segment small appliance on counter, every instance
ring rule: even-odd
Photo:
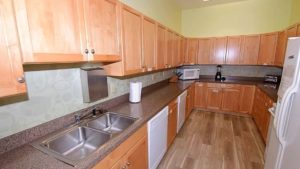
[[[177,73],[176,73],[179,79],[182,80],[192,80],[199,79],[200,73],[200,69],[198,68],[179,68],[181,69],[177,69]]]
[[[279,84],[281,80],[281,76],[279,75],[267,75],[264,77],[264,81],[267,83]]]
[[[141,101],[141,96],[142,86],[142,82],[130,82],[130,86],[129,101],[132,103],[137,103]]]
[[[221,81],[222,80],[222,76],[221,72],[222,66],[221,65],[217,65],[217,71],[215,77],[216,82],[217,81]]]

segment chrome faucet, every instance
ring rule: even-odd
[[[75,119],[75,123],[77,124],[81,122],[81,120],[92,117],[96,117],[100,114],[106,113],[108,111],[104,109],[99,109],[93,108],[95,109],[91,109],[93,110],[85,115],[76,114],[74,117]]]

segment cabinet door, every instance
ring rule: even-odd
[[[198,64],[213,64],[210,61],[210,56],[212,55],[211,52],[213,41],[213,39],[211,38],[202,38],[198,40],[199,45],[197,61]]]
[[[187,52],[186,61],[184,61],[188,64],[194,64],[196,63],[196,59],[198,54],[198,39],[188,39],[187,42]]]
[[[129,150],[129,151],[125,156],[127,160],[125,163],[125,164],[127,167],[127,169],[144,169],[148,168],[148,150],[147,137],[143,137],[140,141],[139,140],[133,148]]]
[[[156,47],[156,22],[148,18],[144,17],[143,20],[143,53],[144,67],[149,70],[154,69],[155,69]]]
[[[206,84],[204,83],[199,83],[199,82],[195,84],[195,97],[194,104],[196,108],[206,108],[207,94]]]
[[[163,69],[165,66],[165,58],[167,50],[166,49],[167,45],[166,40],[166,31],[165,27],[164,27],[160,25],[158,25],[157,30],[157,53],[156,57],[157,67],[159,69]]]
[[[122,8],[122,20],[123,42],[123,51],[124,69],[124,73],[127,74],[142,72],[142,23],[142,19],[141,15],[132,9],[124,5]]]
[[[168,29],[166,33],[167,47],[167,52],[165,60],[166,60],[166,67],[170,67],[174,66],[172,65],[173,53],[174,52],[173,49],[174,45],[173,41],[174,43],[173,36],[173,32],[169,30]]]
[[[22,83],[23,71],[20,48],[19,43],[14,16],[14,11],[13,6],[11,0],[4,0],[6,1],[1,1],[0,6],[0,98],[8,96],[12,96],[21,94],[26,92],[26,87],[24,81]],[[18,78],[19,80],[21,82],[18,82]]]
[[[275,33],[270,33],[261,35],[260,47],[258,59],[258,64],[261,65],[273,65],[274,63],[275,55],[276,51],[277,41],[278,34],[277,32]]]
[[[213,64],[224,64],[225,60],[226,49],[227,43],[227,37],[222,37],[218,38],[215,38],[213,39],[212,54],[210,58],[210,63]]]
[[[180,46],[181,44],[180,57],[180,64],[184,64],[186,59],[184,59],[188,56],[186,56],[187,52],[187,39],[183,37],[181,37],[181,42]]]
[[[222,91],[222,110],[225,111],[234,112],[238,112],[239,108],[240,94],[240,85],[235,85],[232,87],[226,88],[225,86]]]
[[[20,40],[23,54],[23,63],[59,63],[88,61],[87,55],[83,55],[85,49],[87,49],[84,25],[83,22],[82,1],[68,0],[61,1],[62,0],[20,0],[15,2],[16,17],[18,25],[18,29],[20,36]]]
[[[297,27],[297,36],[300,37],[300,24],[298,24]]]
[[[221,88],[212,88],[208,87],[207,90],[207,109],[215,110],[219,110],[221,109],[222,99],[222,92]]]
[[[235,36],[233,37],[228,37],[227,47],[226,58],[226,64],[239,64],[239,62],[241,51],[241,47],[242,37],[240,36]]]
[[[297,36],[297,26],[295,25],[290,27],[287,29],[287,38],[292,37],[293,37]]]
[[[240,100],[239,105],[239,112],[244,113],[250,114],[252,110],[253,103],[255,91],[255,86],[247,85],[242,85],[241,88]]]
[[[256,65],[258,60],[258,56],[260,43],[260,36],[258,35],[248,35],[250,36],[245,36],[243,37],[242,46],[242,51],[239,63],[241,64],[248,65]]]
[[[172,66],[175,67],[180,65],[180,39],[179,35],[178,35],[174,33],[173,36],[173,41],[174,39],[173,46],[173,53]]]
[[[88,48],[91,53],[89,60],[94,61],[117,61],[121,60],[120,53],[119,24],[118,20],[119,10],[119,5],[118,1],[114,0],[89,0],[84,2],[84,14],[86,30],[87,34]]]
[[[169,106],[168,124],[168,139],[167,137],[168,143],[168,147],[169,147],[175,138],[177,133],[177,104],[173,104],[175,105]]]
[[[285,54],[287,42],[287,33],[286,31],[282,31],[278,33],[278,37],[276,51],[274,63],[277,66],[283,66]]]

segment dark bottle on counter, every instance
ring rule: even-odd
[[[215,77],[216,82],[217,81],[221,81],[222,79],[221,71],[222,67],[221,65],[217,65],[217,71]]]

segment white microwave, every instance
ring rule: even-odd
[[[186,69],[182,68],[184,69],[177,69],[177,73],[179,77],[180,80],[188,80],[199,79],[200,71],[199,67],[198,69],[192,69],[190,68]]]

